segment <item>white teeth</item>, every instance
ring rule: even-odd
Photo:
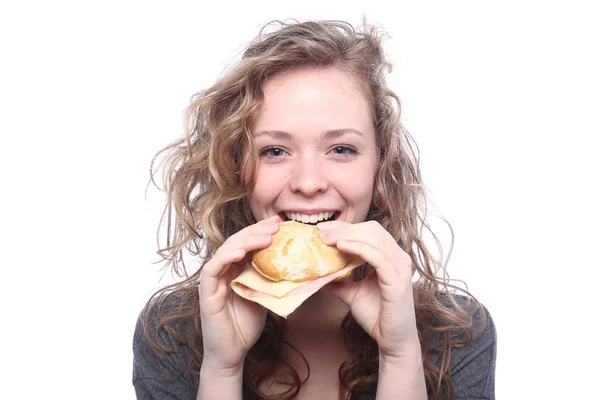
[[[326,220],[330,219],[336,212],[324,212],[316,214],[309,215],[305,214],[285,212],[286,217],[290,220],[306,223],[315,223]]]

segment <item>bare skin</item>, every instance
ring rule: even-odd
[[[228,238],[204,268],[199,289],[204,353],[198,399],[241,399],[244,358],[259,337],[264,326],[266,311],[259,306],[231,293],[229,282],[240,272],[243,261],[251,252],[269,245],[282,217],[293,214],[314,215],[324,211],[335,212],[337,220],[318,224],[322,240],[344,252],[359,256],[373,267],[373,272],[359,283],[335,283],[313,296],[289,317],[286,338],[306,356],[312,375],[301,391],[300,399],[337,398],[339,384],[338,369],[348,356],[340,330],[341,321],[349,310],[364,330],[377,342],[379,349],[378,399],[426,399],[426,392],[413,303],[410,258],[379,223],[365,220],[371,203],[378,152],[369,103],[356,82],[337,68],[295,70],[275,77],[264,85],[265,103],[253,129],[260,160],[256,180],[248,195],[249,205],[257,222]],[[303,378],[303,364],[297,359],[292,360]],[[279,387],[273,386],[269,389],[280,393]],[[404,389],[400,395],[396,389],[400,386]]]
[[[307,382],[303,384],[302,389],[296,399],[328,399],[337,398],[339,393],[339,381],[338,372],[340,365],[350,356],[345,346],[340,328],[342,321],[349,309],[346,305],[326,291],[320,291],[305,302],[289,317],[286,327],[285,338],[303,354],[310,367],[310,376]],[[305,378],[307,373],[305,363],[295,352],[292,351],[288,354],[301,378]],[[276,393],[284,392],[288,387],[277,383],[270,386],[266,385],[262,386],[267,392]]]

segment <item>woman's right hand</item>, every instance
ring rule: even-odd
[[[230,282],[243,270],[245,262],[252,251],[268,247],[272,241],[272,235],[278,231],[281,220],[277,215],[244,228],[227,239],[204,266],[200,274],[199,295],[201,325],[204,355],[202,368],[210,368],[214,374],[233,375],[241,370],[246,354],[259,338],[266,320],[266,309],[235,294],[230,287]]]

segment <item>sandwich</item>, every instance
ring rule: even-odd
[[[317,226],[293,221],[287,221],[279,224],[279,231],[273,235],[273,241],[269,247],[255,252],[252,257],[251,266],[245,269],[231,284],[233,290],[242,297],[262,305],[273,312],[285,318],[307,299],[330,282],[349,278],[352,274],[352,270],[365,262],[359,257],[341,252],[334,246],[327,245],[320,239]]]

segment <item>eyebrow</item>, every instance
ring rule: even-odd
[[[323,132],[321,136],[325,138],[335,137],[339,137],[349,133],[353,133],[358,135],[362,137],[367,137],[364,133],[358,130],[351,128],[342,128],[330,130]],[[255,137],[259,136],[266,135],[276,138],[290,138],[292,137],[291,133],[285,131],[277,130],[268,130],[264,131],[260,131],[252,135]]]

